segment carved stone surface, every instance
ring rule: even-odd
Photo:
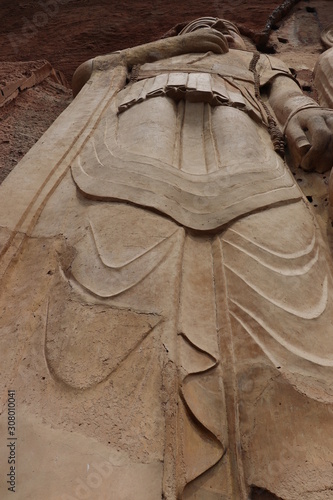
[[[321,106],[333,108],[333,87],[332,83],[333,71],[333,48],[330,48],[322,54],[318,60],[314,70],[314,79],[316,87],[318,90],[318,99]],[[330,211],[332,217],[333,195],[333,178],[331,173],[329,181],[329,189]],[[326,37],[333,35],[331,26],[323,32],[323,36]]]
[[[83,498],[156,500],[160,498],[194,500],[270,498],[310,500],[331,498],[333,485],[333,291],[331,254],[307,201],[282,158],[273,149],[281,144],[278,126],[284,127],[293,161],[307,169],[328,170],[332,146],[323,152],[317,140],[323,133],[319,118],[330,124],[333,114],[303,95],[282,62],[270,57],[246,52],[234,25],[205,19],[210,27],[93,60],[78,71],[75,83],[78,96],[1,186],[1,376],[6,389],[16,391],[18,402],[17,434],[22,458],[18,465],[20,494],[33,500]],[[6,410],[0,417],[1,434],[6,436]],[[6,453],[0,455],[1,470],[8,468]],[[1,486],[1,497],[7,498],[7,486]]]
[[[318,60],[314,70],[315,82],[316,87],[318,94],[318,99],[321,105],[331,107],[333,100],[333,90],[331,81],[333,73],[333,49],[331,48],[323,53]]]

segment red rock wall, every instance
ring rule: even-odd
[[[83,61],[100,54],[154,40],[178,23],[206,15],[227,18],[235,22],[243,29],[253,33],[264,31],[269,17],[275,9],[283,4],[293,4],[298,0],[256,0],[190,0],[186,2],[177,0],[152,0],[148,1],[128,0],[117,2],[106,0],[44,0],[22,1],[2,0],[1,10],[3,31],[0,37],[1,59],[7,61],[23,61],[41,59],[48,59],[55,68],[62,70],[69,79],[76,67]]]

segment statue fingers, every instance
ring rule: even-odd
[[[227,37],[227,36],[222,33],[219,31],[212,28],[208,31],[210,31],[210,35],[214,38],[215,43],[219,44],[219,45],[221,48],[223,53],[228,52],[229,48]]]
[[[191,46],[190,48],[196,52],[202,52],[211,51],[215,53],[222,54],[228,52],[229,48],[228,43],[224,35],[216,30],[203,28],[193,32],[188,35]]]
[[[331,168],[333,163],[333,135],[324,117],[325,116],[318,115],[311,118],[307,123],[307,135],[312,146],[303,158],[302,157],[301,166],[304,170],[313,170],[322,173]]]
[[[323,173],[331,169],[333,165],[333,155],[332,148],[330,147],[324,151],[319,150],[315,147],[311,147],[308,153],[302,158],[300,166],[307,171],[315,171],[321,173]]]
[[[296,167],[300,166],[303,157],[307,154],[311,147],[311,144],[308,139],[305,131],[301,126],[297,119],[292,119],[290,122],[286,131],[286,137],[291,158],[293,163]]]

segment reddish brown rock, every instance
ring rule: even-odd
[[[0,37],[2,60],[18,61],[42,58],[49,60],[53,66],[62,70],[69,79],[77,66],[82,62],[94,56],[157,39],[171,28],[178,23],[191,20],[204,15],[223,17],[237,23],[240,27],[253,33],[264,31],[269,17],[275,9],[286,3],[295,3],[295,0],[284,2],[277,0],[259,0],[255,2],[251,0],[228,0],[224,1],[204,0],[182,3],[177,0],[171,0],[167,3],[157,0],[152,8],[151,2],[140,2],[136,0],[128,0],[110,3],[102,0],[90,0],[89,3],[70,0],[51,0],[15,2],[4,0],[2,7],[2,24],[4,29]]]
[[[53,69],[48,61],[37,61],[24,63],[0,63],[0,145],[0,183],[12,169],[67,106],[72,98],[71,90],[63,75]]]

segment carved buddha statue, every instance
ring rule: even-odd
[[[282,156],[286,137],[291,161],[307,170],[327,171],[332,165],[333,110],[324,109],[303,94],[287,67],[276,58],[247,51],[236,25],[222,19],[202,18],[189,23],[175,36],[96,58],[83,64],[74,75],[73,86],[76,98],[51,131],[58,146],[46,153],[41,143],[27,160],[31,165],[36,157],[52,166],[32,191],[4,236],[8,250],[21,235],[22,241],[2,280],[13,305],[24,298],[26,311],[19,331],[31,332],[14,355],[20,369],[16,380],[24,394],[27,416],[35,405],[38,416],[54,429],[77,433],[78,466],[86,460],[84,448],[92,439],[114,469],[95,491],[83,474],[78,477],[92,498],[120,498],[206,500],[255,498],[256,491],[266,491],[265,498],[314,499],[332,483],[333,441],[333,289],[331,257],[309,205]],[[45,367],[45,380],[31,388],[28,364]],[[17,326],[10,307],[3,320],[10,336]],[[16,284],[23,280],[36,290],[36,298]],[[11,193],[9,181],[3,188]]]

